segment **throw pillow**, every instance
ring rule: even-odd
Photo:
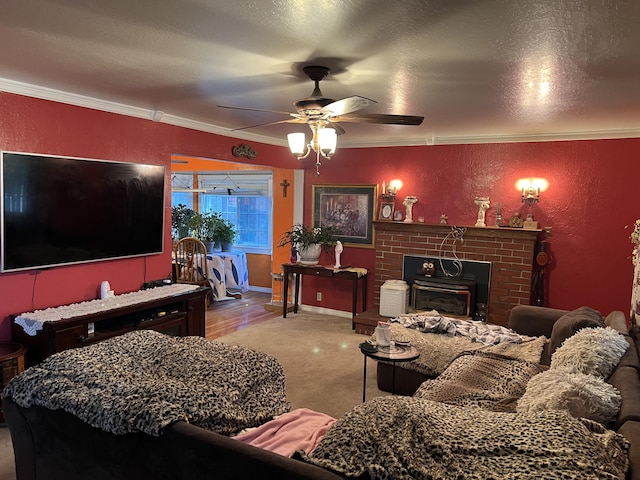
[[[549,343],[549,355],[553,355],[555,351],[565,340],[573,335],[581,329],[589,327],[605,327],[605,321],[602,315],[597,311],[588,307],[584,306],[569,312],[563,315],[554,323]]]
[[[629,344],[623,335],[610,327],[604,328],[585,328],[566,340],[555,352],[551,358],[551,368],[565,367],[571,367],[580,372],[606,379],[610,376],[629,346]]]
[[[529,382],[523,396],[517,402],[517,413],[534,413],[549,410],[564,410],[577,418],[587,418],[606,425],[614,421],[620,409],[621,403],[621,395],[614,387],[600,378],[575,371],[568,367],[550,369],[533,377]]]

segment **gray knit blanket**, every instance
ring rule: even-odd
[[[223,434],[233,433],[245,428],[258,426],[289,410],[290,406],[286,399],[283,369],[276,359],[263,353],[198,337],[173,337],[149,330],[139,330],[82,348],[67,350],[56,354],[12,379],[1,393],[24,408],[36,405],[52,409],[63,409],[91,425],[114,434],[123,434],[141,431],[154,436],[160,435],[165,427],[180,420]]]
[[[435,313],[425,312],[427,313],[419,313],[402,315],[392,321],[403,324],[406,328],[414,329],[426,333],[435,333],[444,334],[448,336],[461,336],[469,338],[473,342],[477,342],[486,345],[496,345],[502,343],[523,343],[531,340],[532,338],[521,335],[514,331],[503,326],[479,321],[451,318]]]
[[[573,418],[567,412],[549,411],[532,414],[522,414],[486,411],[479,408],[456,406],[413,397],[394,397],[376,397],[356,407],[338,420],[310,455],[298,450],[295,457],[353,478],[368,478],[375,480],[429,479],[434,480],[469,479],[581,479],[624,479],[628,466],[628,441],[622,436],[590,420]]]
[[[402,339],[407,340],[419,351],[420,357],[414,361],[398,363],[396,367],[415,371],[430,377],[439,376],[459,354],[468,351],[481,351],[516,358],[537,364],[540,360],[544,345],[548,340],[544,337],[526,337],[529,339],[520,343],[508,342],[503,342],[493,345],[487,345],[479,342],[475,342],[467,336],[450,336],[439,333],[424,333],[415,329],[407,328],[399,323],[391,323],[391,334],[392,340]]]

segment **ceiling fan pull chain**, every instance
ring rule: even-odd
[[[319,169],[319,168],[321,165],[320,158],[320,154],[318,150],[316,153],[317,158],[316,161],[316,176],[320,176]]]

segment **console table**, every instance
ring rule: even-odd
[[[167,334],[179,336],[205,336],[205,300],[210,288],[178,284],[147,290],[38,311],[11,315],[12,338],[27,347],[26,362],[29,367],[51,355],[67,349],[83,346],[137,329],[151,329]]]
[[[358,280],[362,279],[362,310],[366,311],[367,293],[367,274],[366,270],[357,268],[335,269],[331,266],[309,265],[287,263],[282,265],[284,277],[283,292],[283,317],[286,318],[287,314],[287,294],[289,286],[289,274],[291,274],[298,280],[295,282],[294,305],[293,313],[297,313],[298,309],[300,283],[299,277],[306,275],[336,279],[352,280],[352,328],[354,328],[354,320],[357,313],[358,287]]]

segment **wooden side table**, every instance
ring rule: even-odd
[[[1,371],[0,392],[8,382],[15,376],[24,371],[25,363],[25,355],[28,349],[23,345],[16,342],[0,342],[0,367]],[[4,423],[5,421],[0,398],[0,423]]]
[[[289,275],[296,276],[295,289],[293,297],[294,306],[293,309],[294,314],[298,312],[300,281],[300,276],[307,275],[326,278],[351,280],[352,284],[352,329],[355,328],[354,320],[357,314],[358,294],[358,280],[362,279],[362,311],[366,311],[367,297],[367,273],[362,274],[357,271],[349,269],[340,269],[336,270],[330,266],[295,264],[288,263],[282,265],[283,273],[283,318],[287,317],[287,296],[289,285]]]

